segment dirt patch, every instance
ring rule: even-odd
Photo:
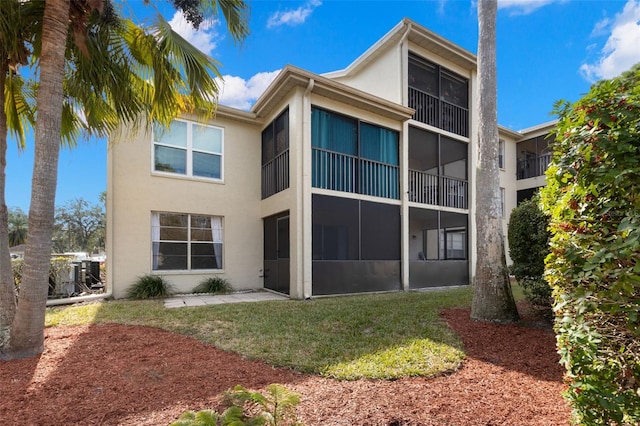
[[[0,417],[5,424],[51,425],[72,424],[95,425],[165,425],[176,419],[184,410],[192,409],[215,408],[220,400],[218,394],[238,384],[257,390],[271,383],[280,383],[302,395],[303,400],[298,409],[300,419],[307,425],[568,425],[569,409],[560,394],[564,387],[552,330],[528,319],[527,326],[483,324],[470,321],[468,309],[444,310],[441,315],[462,338],[468,357],[459,371],[439,378],[409,378],[393,381],[361,380],[344,382],[292,372],[225,352],[187,337],[148,327],[113,325],[50,328],[46,330],[45,352],[37,359],[0,362],[0,387],[2,394]]]

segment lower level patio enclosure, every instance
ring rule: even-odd
[[[401,224],[400,205],[388,204],[355,199],[314,194],[312,198],[312,295],[325,295],[398,290],[402,290],[401,263]],[[451,285],[466,285],[469,281],[467,250],[467,215],[426,209],[412,208],[410,212],[410,236],[409,282],[412,289]]]

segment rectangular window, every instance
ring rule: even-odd
[[[207,126],[180,120],[174,120],[169,129],[164,129],[157,125],[154,126],[153,139],[154,171],[217,180],[222,180],[223,140],[223,129],[211,126]]]
[[[500,187],[500,194],[501,212],[501,217],[505,218],[505,188]]]
[[[499,139],[499,140],[498,161],[500,170],[505,168],[505,142],[503,139]]]
[[[196,215],[181,213],[154,213],[152,215],[152,244],[153,248],[152,265],[152,270],[189,270],[222,269],[223,228],[221,216],[214,216]]]

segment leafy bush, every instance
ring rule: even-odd
[[[524,289],[525,296],[529,302],[538,307],[550,309],[552,302],[552,295],[551,288],[544,278],[544,261],[549,252],[549,242],[550,234],[548,230],[548,218],[542,211],[538,205],[539,197],[535,197],[522,203],[511,212],[508,228],[509,253],[513,263],[510,269],[517,281]]]
[[[564,393],[573,406],[575,422],[589,425],[640,425],[640,105],[640,64],[618,78],[595,84],[587,95],[573,105],[559,103],[555,108],[559,116],[552,163],[547,172],[547,187],[541,191],[544,209],[551,216],[550,223],[552,234],[550,245],[551,252],[546,261],[546,277],[553,289],[558,349],[567,371],[568,390]]]
[[[162,297],[166,297],[172,293],[172,287],[162,276],[156,275],[145,275],[138,278],[128,290],[127,297],[133,299],[145,299]]]
[[[271,384],[266,387],[266,391],[264,395],[258,392],[250,392],[242,386],[237,386],[232,390],[225,393],[226,401],[229,406],[221,415],[214,410],[190,411],[183,413],[177,421],[172,423],[171,426],[210,426],[227,425],[248,426],[253,425],[286,426],[300,425],[296,418],[295,410],[300,401],[299,395],[278,384]]]
[[[220,277],[210,277],[205,279],[197,286],[193,289],[193,293],[227,293],[231,291],[232,287],[229,282],[225,279]]]

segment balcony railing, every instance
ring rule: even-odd
[[[353,193],[357,193],[381,197],[399,199],[399,167],[353,156],[315,148],[312,151],[312,187]]]
[[[550,163],[551,159],[551,154],[547,153],[539,156],[521,160],[518,160],[517,167],[517,180],[524,179],[545,175],[544,174]]]
[[[466,137],[469,135],[469,118],[468,109],[453,104],[437,98],[427,93],[409,86],[408,106],[415,109],[414,119],[423,123]]]
[[[286,150],[267,163],[262,166],[262,200],[289,187],[289,150]]]
[[[425,204],[438,205],[449,207],[464,209],[468,209],[468,181],[450,177],[438,176],[414,170],[409,170],[409,201]]]

